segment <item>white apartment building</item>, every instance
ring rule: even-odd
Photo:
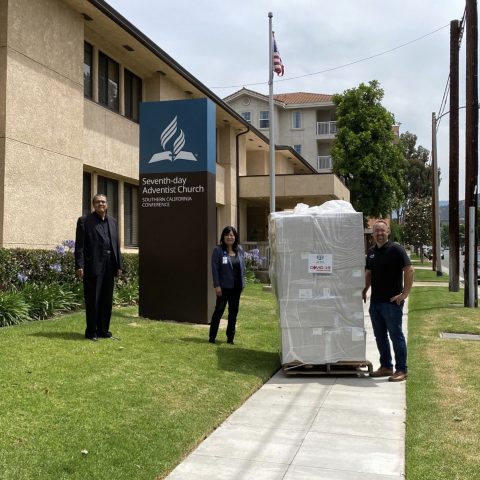
[[[275,144],[280,145],[290,146],[305,159],[319,172],[331,172],[332,167],[331,148],[336,133],[335,106],[332,100],[332,95],[313,93],[297,92],[274,95],[275,133]],[[269,135],[269,111],[268,96],[248,89],[244,88],[223,99],[248,122],[267,136]]]

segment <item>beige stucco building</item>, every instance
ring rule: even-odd
[[[289,145],[311,164],[318,172],[332,172],[332,166],[331,150],[336,134],[336,107],[330,94],[295,92],[274,95],[275,144]],[[250,123],[268,136],[269,132],[269,97],[249,89],[243,88],[223,99],[229,105]]]
[[[266,239],[266,220],[269,202],[268,138],[225,103],[106,3],[100,0],[0,0],[0,247],[50,248],[73,236],[77,217],[89,210],[91,196],[96,192],[108,193],[110,213],[119,220],[122,248],[128,249],[137,247],[138,156],[139,146],[138,106],[140,101],[209,98],[216,104],[217,143],[216,194],[218,230],[227,224],[238,224],[242,241]],[[329,199],[349,199],[349,192],[336,176],[330,173],[320,174],[291,147],[276,147],[277,209],[291,208],[298,202],[317,204]]]

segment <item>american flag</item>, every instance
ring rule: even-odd
[[[273,37],[273,67],[274,71],[277,75],[282,76],[284,75],[284,66],[277,47],[276,40],[275,41],[274,33],[272,33]]]

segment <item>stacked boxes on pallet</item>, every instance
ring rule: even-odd
[[[281,364],[314,364],[318,365],[343,361],[365,361],[366,352],[363,307],[361,293],[364,286],[364,258],[363,214],[354,211],[350,203],[342,201],[330,201],[319,207],[310,208],[300,203],[293,212],[280,212],[269,215],[269,228],[271,259],[270,275],[277,300],[281,331]]]

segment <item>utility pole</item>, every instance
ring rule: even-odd
[[[437,144],[436,131],[437,127],[435,114],[433,111],[432,116],[432,255],[433,259],[432,264],[432,269],[437,271],[437,276],[442,276],[441,256],[440,249],[440,245],[439,208],[438,189]]]
[[[476,253],[474,249],[477,244],[476,234],[477,230],[476,225],[477,212],[478,164],[478,29],[477,6],[476,0],[466,0],[466,140],[465,163],[465,262],[464,275],[465,279],[464,298],[464,306],[469,307],[478,307],[478,301],[477,288],[471,288],[472,284],[477,285],[477,270]],[[474,210],[474,215],[468,214],[472,206]],[[469,267],[473,262],[473,268]],[[473,240],[469,237],[473,236]]]
[[[460,38],[460,22],[457,20],[452,20],[450,26],[450,100],[449,143],[449,256],[449,291],[455,292],[459,292],[459,257],[460,253],[459,236],[459,60]]]

